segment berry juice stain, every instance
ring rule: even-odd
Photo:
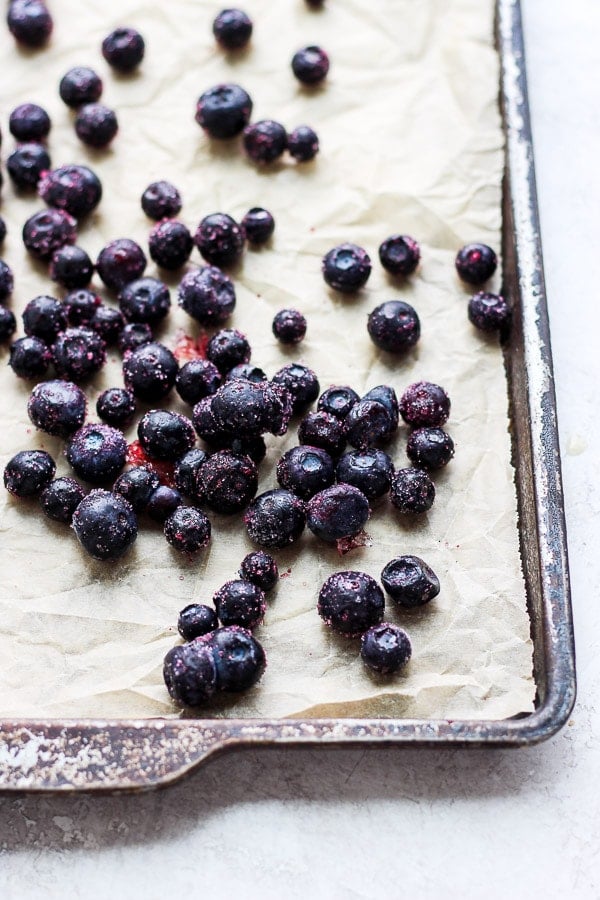
[[[208,335],[204,334],[199,335],[197,340],[183,332],[178,332],[177,339],[173,350],[173,354],[180,364],[187,362],[194,359],[206,359],[206,350],[208,345],[209,339]]]
[[[133,466],[142,466],[154,472],[160,480],[162,484],[168,487],[175,487],[174,474],[174,463],[156,460],[149,457],[145,452],[137,440],[128,445],[127,454],[127,462]]]

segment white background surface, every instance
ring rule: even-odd
[[[462,898],[598,898],[600,894],[600,608],[598,601],[600,524],[600,490],[597,473],[600,439],[597,393],[600,319],[598,234],[600,135],[600,5],[594,0],[523,0],[538,182],[559,409],[578,655],[579,701],[568,727],[549,743],[527,750],[471,751],[324,751],[248,752],[222,757],[182,784],[162,793],[117,798],[0,798],[0,888],[3,898],[157,898],[182,896],[262,898]]]

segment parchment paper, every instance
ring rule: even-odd
[[[453,267],[454,252],[469,239],[499,246],[502,139],[497,103],[498,63],[492,41],[493,0],[326,0],[324,12],[311,12],[302,0],[244,0],[256,27],[250,50],[229,59],[214,46],[210,24],[221,3],[53,0],[56,30],[49,50],[35,55],[18,51],[2,29],[4,157],[12,150],[7,118],[15,104],[33,100],[48,108],[54,122],[49,143],[53,164],[89,163],[103,180],[105,195],[98,212],[80,228],[80,243],[94,256],[109,239],[129,235],[145,245],[151,223],[143,216],[138,199],[149,181],[165,177],[179,186],[185,200],[181,218],[193,228],[204,214],[223,210],[239,218],[254,204],[272,209],[278,224],[272,247],[248,252],[234,276],[239,303],[230,324],[249,335],[255,361],[271,375],[284,363],[297,359],[317,369],[322,385],[350,383],[360,392],[385,381],[401,392],[412,380],[427,379],[445,385],[454,403],[448,428],[456,442],[456,458],[436,479],[438,495],[431,513],[417,524],[400,519],[386,500],[377,505],[367,528],[373,544],[342,557],[307,533],[292,549],[276,554],[284,578],[269,600],[265,624],[256,631],[270,662],[260,686],[207,715],[264,716],[332,715],[500,718],[531,709],[534,693],[528,618],[518,550],[515,491],[510,461],[506,387],[500,348],[471,329],[466,316],[467,291],[457,282]],[[94,563],[80,549],[70,529],[46,521],[34,504],[14,501],[1,491],[2,564],[0,568],[0,713],[5,716],[177,716],[160,676],[163,656],[176,641],[177,611],[193,600],[209,603],[215,590],[235,573],[250,545],[239,520],[211,515],[215,533],[209,550],[191,563],[169,549],[158,527],[143,523],[135,549],[116,565]],[[359,658],[357,642],[339,639],[322,625],[315,609],[319,586],[332,571],[354,567],[377,577],[391,556],[414,552],[428,561],[441,578],[441,596],[420,612],[400,615],[389,602],[385,617],[406,627],[414,642],[414,657],[404,673],[388,681],[369,676]],[[274,117],[288,127],[311,123],[320,134],[322,151],[316,162],[302,166],[285,161],[262,171],[244,159],[237,144],[211,144],[193,121],[196,98],[208,86],[227,80],[242,82],[255,100],[254,118]],[[74,64],[91,64],[105,78],[104,102],[118,110],[120,133],[109,151],[87,151],[74,135],[71,114],[57,97],[58,79]],[[11,304],[16,313],[36,294],[56,292],[44,269],[26,257],[19,235],[24,219],[42,206],[40,200],[20,197],[5,183],[1,210],[10,230],[2,254],[15,270],[17,286]],[[422,338],[415,351],[400,360],[378,352],[366,333],[366,314],[378,303],[393,297],[410,301],[422,317]],[[20,448],[45,447],[57,458],[61,474],[69,471],[59,442],[33,430],[24,409],[30,388],[5,368],[1,375],[2,466]],[[347,239],[368,248],[375,267],[367,289],[354,299],[329,292],[320,277],[320,259],[329,248]],[[147,55],[138,75],[118,78],[103,61],[98,48],[108,29],[123,23],[138,27],[147,40]],[[378,243],[394,232],[410,233],[423,244],[419,273],[402,284],[386,277],[377,260]],[[293,78],[288,61],[299,46],[319,42],[331,54],[331,73],[322,89],[304,90]],[[286,305],[302,309],[309,322],[307,339],[294,350],[281,349],[270,332],[273,313]],[[282,451],[296,443],[295,425],[283,442],[272,438],[259,489],[275,487],[274,464]],[[116,350],[106,371],[89,386],[90,419],[100,390],[122,382]],[[198,333],[188,316],[176,309],[161,336],[173,347],[177,328]],[[398,465],[406,465],[404,428],[390,451]]]

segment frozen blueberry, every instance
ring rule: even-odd
[[[175,464],[174,473],[174,480],[176,488],[182,493],[201,503],[202,497],[200,484],[197,478],[200,468],[208,458],[206,452],[198,448],[193,448],[180,457]]]
[[[293,363],[280,368],[273,377],[273,383],[281,385],[291,394],[293,403],[293,412],[297,413],[302,411],[313,402],[319,396],[320,386],[316,375],[311,369],[301,364]]]
[[[307,524],[309,528],[316,536],[325,541],[333,543],[342,538],[351,537],[359,533],[364,527],[368,520],[370,513],[368,501],[364,494],[356,488],[346,484],[338,484],[329,487],[314,495],[307,505]]]
[[[249,95],[241,86],[234,84],[219,84],[205,91],[200,97],[197,103],[195,118],[198,123],[212,138],[221,139],[230,139],[241,133],[250,120],[253,104]]]
[[[113,31],[104,38],[101,47],[103,57],[113,68],[120,72],[126,73],[130,72],[140,64],[144,56],[145,50],[145,43],[141,34],[133,28],[121,27]]]
[[[77,219],[83,218],[91,213],[98,205],[102,196],[102,184],[94,172],[86,166],[80,165],[68,165],[44,172],[38,185],[38,192],[40,196],[49,206],[64,210]]]
[[[185,641],[191,641],[198,637],[205,635],[217,629],[218,625],[218,618],[214,609],[206,605],[193,603],[187,606],[179,613],[178,622],[178,632]]]
[[[349,484],[357,488],[370,500],[378,498],[386,494],[390,489],[394,468],[391,458],[381,450],[373,449],[351,451],[340,458],[336,468],[336,475],[338,482]]]
[[[102,148],[108,146],[118,132],[118,122],[116,114],[113,110],[99,103],[90,103],[79,108],[74,122],[75,131],[80,140],[87,145],[96,148]]]
[[[148,243],[150,256],[157,265],[169,271],[174,271],[180,268],[189,260],[193,247],[193,238],[188,228],[181,221],[166,219],[157,223],[150,232]]]
[[[251,348],[245,336],[240,331],[233,329],[223,329],[211,337],[206,349],[207,358],[224,374],[240,363],[248,362],[251,354]]]
[[[275,226],[275,220],[270,212],[260,207],[252,207],[243,218],[241,224],[247,239],[250,244],[255,245],[261,245],[269,241],[274,232]]]
[[[192,416],[193,425],[199,437],[209,443],[222,438],[229,438],[230,435],[224,434],[222,430],[218,425],[213,414],[212,407],[213,396],[211,395],[201,399],[199,402],[194,405]]]
[[[159,485],[151,494],[146,505],[145,512],[152,520],[162,524],[171,516],[182,503],[182,499],[179,491],[166,485]]]
[[[268,592],[274,588],[277,583],[279,576],[278,567],[274,558],[269,554],[264,551],[253,551],[245,556],[241,564],[239,572],[242,579],[249,581],[256,585],[264,592]]]
[[[360,397],[351,387],[345,386],[331,386],[322,393],[318,400],[317,409],[330,414],[341,420],[345,418],[354,404],[359,401]]]
[[[178,303],[191,317],[204,326],[212,326],[222,324],[231,316],[236,304],[235,290],[232,282],[220,269],[214,266],[202,266],[186,273],[180,283],[178,293]]]
[[[123,326],[120,331],[117,340],[117,345],[120,352],[124,355],[132,352],[140,347],[153,341],[153,334],[150,326],[144,323],[128,323]]]
[[[305,317],[298,310],[292,309],[281,309],[275,316],[272,323],[272,331],[276,338],[283,344],[296,344],[303,340],[306,334],[307,324]]]
[[[77,385],[69,381],[57,380],[51,380],[36,385],[32,392],[28,401],[27,410],[31,422],[39,429],[51,435],[63,438],[68,438],[82,426],[85,419],[87,404],[85,394]]]
[[[71,524],[75,510],[86,494],[85,490],[75,479],[68,477],[61,477],[50,482],[41,493],[40,502],[42,510],[47,517],[63,524]]]
[[[51,125],[50,119],[46,111],[41,107],[32,103],[25,103],[15,108],[11,113],[9,119],[9,130],[18,142],[37,142],[42,141],[48,136]]]
[[[372,388],[363,396],[362,400],[377,401],[385,407],[390,415],[391,425],[390,435],[397,429],[399,422],[399,405],[397,396],[395,391],[390,385],[382,384]]]
[[[167,410],[151,410],[144,415],[140,421],[137,432],[140,443],[145,452],[151,457],[155,459],[174,461],[192,448],[195,442],[195,433],[191,421],[184,416]]]
[[[225,266],[234,264],[241,258],[244,248],[244,232],[238,223],[229,215],[222,213],[214,213],[203,218],[200,222],[194,236],[194,242],[203,257],[209,264],[217,266]]]
[[[120,474],[114,484],[113,491],[127,500],[137,514],[145,511],[150,497],[160,485],[160,480],[154,472],[144,467],[136,466]]]
[[[225,383],[213,396],[211,410],[218,429],[229,434],[244,437],[254,437],[269,431],[276,434],[281,432],[281,420],[288,417],[289,413],[284,407],[286,398],[282,399],[278,388],[267,382],[253,382],[243,379],[237,379]]]
[[[8,340],[16,330],[16,320],[12,311],[3,306],[0,306],[0,342],[4,342]]]
[[[261,383],[268,380],[266,373],[261,368],[250,363],[241,363],[230,370],[225,377],[225,381],[240,380],[244,380],[256,383]]]
[[[239,692],[247,690],[258,682],[264,672],[266,665],[266,659],[264,651],[260,643],[254,638],[250,632],[238,626],[230,626],[217,629],[205,639],[212,650],[217,670],[217,682],[219,690],[227,692]]]
[[[175,385],[178,394],[184,402],[194,405],[204,398],[215,393],[221,384],[221,375],[215,365],[208,360],[199,358],[188,361],[177,373]]]
[[[244,521],[249,537],[253,542],[269,549],[280,549],[286,547],[298,539],[304,530],[306,522],[306,507],[304,502],[293,493],[287,490],[281,489],[267,491],[256,497],[249,506],[244,517]]]
[[[412,427],[435,426],[441,426],[447,421],[450,411],[450,398],[444,389],[440,386],[430,382],[423,381],[411,384],[404,392],[400,399],[399,410],[404,421]]]
[[[93,275],[94,266],[88,254],[83,248],[73,245],[66,245],[57,250],[53,255],[50,264],[50,277],[67,290],[71,290],[88,287]]]
[[[253,24],[251,20],[245,12],[239,9],[223,9],[216,17],[213,22],[213,33],[216,39],[221,46],[228,50],[234,50],[242,48],[249,42],[253,28]]]
[[[379,258],[382,265],[386,270],[395,275],[408,276],[414,272],[420,260],[420,248],[418,243],[408,235],[393,235],[385,240],[379,247]]]
[[[479,292],[469,299],[468,310],[468,317],[471,323],[480,330],[487,332],[500,331],[510,322],[511,312],[509,305],[503,296],[487,292]]]
[[[399,606],[410,609],[424,605],[440,593],[440,584],[439,580],[433,571],[423,560],[416,556],[407,555],[394,558],[386,564],[381,574],[382,583],[386,591]]]
[[[288,134],[288,149],[292,157],[298,162],[307,162],[313,160],[319,151],[319,139],[317,134],[310,126],[304,125],[300,125]]]
[[[377,307],[369,314],[367,327],[370,337],[377,347],[391,353],[403,353],[417,342],[420,336],[420,321],[415,309],[410,305],[402,301],[386,301]]]
[[[120,291],[129,283],[141,277],[146,267],[147,260],[140,246],[131,239],[124,238],[112,241],[101,250],[97,260],[97,271],[104,284],[111,290]]]
[[[66,456],[69,463],[78,475],[85,480],[95,484],[104,483],[114,479],[126,463],[127,444],[122,432],[117,429],[105,424],[88,424],[79,429],[71,438],[66,449]]]
[[[392,477],[390,492],[390,498],[393,505],[403,514],[420,513],[426,512],[432,507],[435,497],[435,486],[429,475],[423,469],[408,467],[396,470]]]
[[[90,321],[90,326],[102,339],[107,345],[114,344],[118,339],[122,331],[125,324],[124,318],[119,310],[105,305],[100,305],[95,311]]]
[[[165,318],[170,308],[171,303],[169,290],[166,284],[156,278],[148,277],[142,277],[125,285],[119,294],[119,307],[127,321],[144,322],[152,326],[157,324]]]
[[[301,444],[309,445],[321,448],[333,457],[338,456],[342,453],[346,445],[346,433],[345,424],[338,418],[324,411],[318,411],[306,415],[301,422],[298,429],[298,437]]]
[[[63,304],[58,300],[50,296],[42,295],[32,299],[26,305],[22,315],[24,330],[27,335],[38,337],[49,344],[53,342],[58,334],[65,328],[67,323],[65,310]]]
[[[458,251],[455,262],[456,271],[461,279],[468,284],[477,285],[487,281],[496,271],[498,259],[494,250],[485,244],[473,243],[464,246]]]
[[[281,487],[291,491],[306,501],[323,489],[332,485],[335,479],[335,470],[333,461],[328,453],[320,448],[300,445],[289,450],[279,460],[276,471],[277,479]]]
[[[52,359],[52,354],[47,344],[39,338],[33,337],[26,337],[16,340],[10,347],[10,353],[9,364],[17,376],[26,379],[32,379],[45,375]]]
[[[9,30],[17,41],[29,47],[38,48],[46,43],[53,29],[53,21],[50,13],[43,0],[11,0],[7,15],[7,22]]]
[[[195,640],[189,643],[174,647],[166,654],[163,665],[163,677],[170,696],[180,706],[198,707],[206,705],[214,696],[217,690],[217,675],[215,658],[210,647],[202,641]]]
[[[90,377],[99,371],[104,364],[106,357],[105,344],[101,337],[89,328],[81,327],[67,329],[59,334],[52,346],[53,361],[58,374],[75,382],[79,382]]]
[[[9,156],[6,162],[6,168],[11,179],[17,188],[25,190],[36,188],[42,173],[51,167],[51,159],[46,149],[42,144],[29,142],[18,146]]]
[[[98,398],[96,404],[96,410],[98,417],[108,424],[115,427],[123,428],[130,424],[133,419],[136,409],[135,398],[131,392],[123,388],[114,387],[103,391]]]
[[[256,162],[265,163],[271,163],[280,157],[287,148],[287,132],[281,124],[273,120],[262,120],[253,124],[245,126],[243,138],[244,148],[249,158]]]
[[[181,196],[177,188],[169,182],[163,180],[151,183],[144,191],[141,197],[141,205],[143,210],[148,217],[159,221],[165,218],[171,218],[177,215],[182,207],[182,201]]]
[[[325,581],[320,590],[317,607],[318,612],[324,623],[335,631],[348,637],[357,637],[373,626],[379,624],[383,619],[385,600],[383,592],[375,580],[365,573],[357,571],[341,571],[333,574]]]
[[[215,453],[207,459],[198,472],[198,484],[206,505],[213,510],[222,514],[232,514],[245,508],[256,492],[258,481],[256,465],[248,456],[239,456],[226,449]]]
[[[371,262],[370,258],[364,249],[351,243],[345,243],[328,251],[323,259],[322,266],[322,271],[324,279],[329,286],[344,293],[352,293],[364,287],[371,273]]]
[[[393,432],[393,420],[387,408],[377,400],[363,399],[353,405],[345,420],[346,434],[348,442],[353,446],[360,449],[366,449],[381,441],[387,440]]]
[[[301,49],[294,54],[291,63],[292,70],[296,78],[302,83],[311,85],[316,84],[324,80],[328,73],[330,64],[328,55],[323,49],[317,46],[312,45]]]
[[[76,108],[83,105],[96,102],[100,98],[103,88],[102,81],[95,71],[89,67],[77,66],[67,71],[61,80],[59,86],[59,94],[64,103],[71,108]]]
[[[74,531],[79,541],[86,551],[95,559],[103,561],[114,561],[124,555],[134,542],[137,536],[137,521],[135,513],[129,503],[122,497],[105,490],[93,490],[80,503],[74,512],[72,522]]]
[[[381,623],[368,629],[362,636],[360,653],[363,661],[370,669],[382,675],[388,675],[397,672],[407,664],[412,654],[412,646],[408,634],[402,629],[390,623]]]
[[[52,208],[36,213],[27,219],[23,227],[22,237],[25,247],[34,257],[46,261],[50,259],[56,250],[65,245],[77,243],[77,221],[65,211]]]
[[[63,305],[69,326],[88,326],[102,303],[100,296],[92,290],[85,288],[80,288],[69,292],[64,300]]]
[[[167,541],[177,552],[195,553],[204,548],[209,544],[211,536],[211,524],[206,515],[194,507],[186,506],[180,506],[166,518],[164,525],[164,533]]]
[[[169,349],[158,343],[152,342],[138,347],[123,361],[123,369],[125,386],[132,390],[135,396],[148,402],[153,402],[161,399],[167,395],[174,386],[178,370],[177,360]]]
[[[223,585],[214,595],[213,600],[218,616],[224,626],[236,625],[250,629],[255,627],[262,622],[266,609],[266,604],[263,591],[255,584],[249,581],[241,580],[232,580]]]
[[[413,431],[408,438],[406,451],[409,458],[416,466],[431,470],[439,469],[447,465],[454,456],[454,444],[451,437],[442,429],[438,427],[423,427]]]
[[[47,452],[39,450],[27,450],[18,453],[10,459],[4,470],[4,486],[12,495],[22,498],[38,496],[54,477],[56,467],[53,459]]]

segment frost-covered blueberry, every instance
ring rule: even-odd
[[[279,576],[278,566],[274,558],[269,554],[264,551],[252,551],[245,556],[241,563],[239,573],[242,579],[249,581],[256,585],[264,592],[268,592],[274,588],[277,583]]]
[[[88,326],[97,310],[101,305],[102,301],[99,295],[92,290],[87,288],[80,288],[69,292],[63,301],[63,305],[69,326]]]
[[[309,445],[321,448],[334,457],[339,456],[343,451],[346,445],[346,430],[344,422],[329,413],[322,411],[308,413],[302,420],[298,429],[298,437],[301,444]]]
[[[153,342],[153,335],[152,330],[148,324],[144,323],[128,323],[123,325],[119,333],[117,340],[117,345],[120,352],[124,355],[133,351],[146,344]]]
[[[135,399],[133,393],[124,388],[115,387],[107,389],[101,393],[96,402],[96,410],[98,417],[108,424],[114,427],[123,428],[130,424],[135,414],[136,408]]]
[[[370,258],[364,249],[351,243],[345,243],[330,250],[322,260],[322,271],[324,279],[328,285],[336,290],[346,293],[352,293],[364,287],[371,273],[371,262]]]
[[[22,498],[38,496],[54,477],[56,467],[53,459],[46,451],[36,450],[26,450],[18,453],[10,459],[4,470],[4,486],[12,495]]]
[[[395,275],[408,276],[414,272],[420,260],[420,246],[411,236],[397,234],[386,239],[379,247],[379,258],[382,265],[387,271]]]
[[[221,10],[213,22],[213,34],[220,45],[227,50],[235,50],[246,46],[252,36],[253,23],[247,14],[243,10],[232,8]]]
[[[78,165],[67,165],[43,173],[38,186],[38,194],[49,206],[64,210],[77,219],[81,219],[92,212],[98,205],[102,197],[102,185],[96,174],[88,166]]]
[[[221,384],[222,377],[216,366],[208,360],[197,358],[189,361],[181,368],[177,374],[175,385],[176,391],[184,402],[194,405],[202,399],[215,393]]]
[[[350,444],[359,449],[366,449],[381,441],[387,440],[393,432],[393,420],[387,408],[380,401],[362,399],[352,407],[345,420],[346,437]]]
[[[297,51],[292,58],[291,65],[293,73],[298,80],[304,84],[313,85],[319,83],[324,80],[328,73],[330,65],[328,54],[321,48],[314,45],[310,45]]]
[[[169,271],[174,271],[180,268],[188,261],[194,245],[192,236],[186,225],[176,220],[166,219],[157,223],[150,232],[148,243],[150,257],[157,265]]]
[[[95,559],[103,561],[113,561],[123,556],[136,540],[138,531],[136,515],[128,502],[122,497],[105,490],[93,490],[80,502],[73,515],[72,526],[79,541],[86,551]]]
[[[74,122],[75,131],[80,140],[87,145],[97,148],[102,148],[108,146],[117,134],[119,128],[116,113],[111,109],[99,103],[90,103],[79,108]]]
[[[140,64],[144,56],[145,50],[145,43],[141,34],[135,29],[128,27],[119,27],[107,35],[102,42],[101,49],[103,57],[112,67],[120,72],[126,73],[130,72]]]
[[[404,421],[412,427],[441,426],[447,421],[450,413],[450,399],[444,388],[434,383],[423,381],[410,384],[400,398],[399,407],[400,413]]]
[[[305,336],[307,328],[307,323],[305,318],[302,313],[295,309],[283,309],[276,313],[272,323],[272,331],[276,338],[283,344],[295,344],[301,342]]]
[[[406,451],[409,458],[416,466],[431,470],[439,469],[447,465],[454,456],[454,443],[449,434],[439,427],[423,427],[413,431],[408,438]]]
[[[181,706],[198,707],[206,705],[214,696],[217,690],[217,675],[215,658],[212,649],[202,640],[195,640],[189,643],[174,647],[166,654],[163,665],[163,677],[169,694],[174,701]]]
[[[91,377],[101,369],[106,359],[106,353],[104,341],[97,333],[88,328],[83,327],[68,328],[59,334],[52,346],[52,352],[55,369],[59,375],[75,382],[79,382]]]
[[[364,450],[355,450],[343,455],[338,462],[336,469],[337,481],[352,485],[357,488],[370,500],[378,498],[386,494],[390,489],[394,468],[391,458],[381,450],[375,449],[368,449]]]
[[[164,523],[164,533],[167,541],[177,552],[190,553],[195,553],[209,545],[211,534],[211,523],[205,514],[194,507],[181,505],[167,517]]]
[[[92,279],[94,268],[92,261],[87,253],[83,248],[73,245],[65,245],[54,252],[50,264],[50,278],[69,291],[87,287]]]
[[[306,501],[323,489],[332,485],[335,479],[335,470],[333,461],[328,453],[320,448],[300,445],[289,450],[279,460],[276,471],[277,480],[282,487],[294,493]]]
[[[246,213],[241,222],[242,227],[249,243],[253,245],[261,245],[265,243],[270,239],[274,232],[275,226],[275,221],[271,213],[265,209],[258,207],[253,207]]]
[[[51,435],[63,438],[68,438],[78,430],[84,423],[87,405],[85,394],[77,385],[71,382],[62,380],[50,380],[36,385],[29,398],[27,406],[28,415],[35,427]]]
[[[90,327],[97,333],[107,345],[116,343],[125,325],[125,320],[119,310],[102,304],[97,307],[89,323]]]
[[[247,338],[239,331],[235,329],[222,329],[211,338],[206,349],[206,356],[217,368],[223,374],[229,371],[235,366],[249,361],[251,354],[251,349]]]
[[[144,191],[141,197],[141,205],[144,212],[149,218],[159,221],[165,218],[173,218],[178,214],[182,207],[182,201],[181,196],[177,188],[169,182],[163,180],[151,183]]]
[[[120,291],[129,283],[141,277],[146,267],[147,260],[141,247],[131,239],[123,238],[112,241],[101,250],[96,265],[99,276],[108,288],[115,291]]]
[[[382,303],[369,314],[367,326],[368,333],[377,347],[391,353],[403,353],[417,342],[420,336],[420,320],[415,310],[411,305],[401,301],[394,300]]]
[[[29,379],[37,378],[46,374],[52,360],[52,354],[47,344],[38,337],[26,337],[14,341],[10,347],[9,364],[18,377]]]
[[[241,363],[230,370],[225,377],[225,381],[240,380],[244,380],[256,383],[261,383],[268,380],[266,373],[261,368],[250,363]]]
[[[179,612],[178,623],[178,632],[185,641],[190,641],[214,631],[218,626],[218,616],[213,608],[203,604],[191,603]]]
[[[477,285],[489,280],[496,270],[498,261],[496,254],[492,248],[487,245],[478,243],[464,245],[458,252],[455,261],[456,270],[461,280],[469,284]]]
[[[171,303],[169,289],[165,283],[155,278],[149,277],[142,277],[125,285],[119,293],[119,308],[127,321],[144,322],[152,326],[156,325],[166,317],[169,311]]]
[[[123,371],[125,386],[132,390],[136,397],[148,402],[154,402],[160,400],[168,394],[174,386],[178,370],[177,361],[172,352],[163,345],[155,342],[151,342],[141,345],[134,350],[123,361]]]
[[[26,304],[22,316],[25,333],[30,336],[35,336],[50,344],[54,341],[57,335],[65,328],[67,323],[64,306],[60,301],[50,296],[42,295],[34,298]]]
[[[155,459],[171,461],[175,461],[192,448],[195,442],[195,433],[191,421],[183,415],[167,410],[151,410],[142,417],[138,426],[137,432],[140,443],[147,455]]]
[[[50,519],[65,524],[71,524],[75,510],[86,494],[84,488],[75,479],[68,477],[61,477],[50,482],[43,490],[40,497],[40,503],[43,513]]]
[[[293,412],[297,413],[302,411],[313,402],[319,396],[320,386],[316,374],[309,368],[299,363],[293,363],[283,367],[274,374],[272,381],[276,384],[281,385],[290,393],[293,403]]]
[[[120,495],[129,502],[136,513],[141,513],[145,511],[150,497],[160,485],[159,477],[151,470],[141,466],[136,466],[120,474],[116,480],[113,489],[114,493]]]
[[[43,141],[48,136],[51,126],[51,122],[47,112],[41,106],[31,103],[25,103],[15,108],[11,113],[9,119],[9,130],[16,140],[23,143]]]
[[[19,145],[7,158],[6,165],[9,176],[16,187],[22,190],[30,190],[36,188],[42,173],[51,167],[51,160],[47,150],[42,144],[32,142]]]
[[[177,489],[161,484],[152,492],[146,505],[145,512],[152,520],[162,524],[169,518],[182,503],[181,495]]]
[[[121,431],[106,424],[88,424],[79,429],[71,438],[65,451],[68,462],[79,476],[85,480],[95,484],[105,483],[116,477],[126,463],[127,443]]]
[[[225,383],[216,393],[212,399],[211,410],[217,429],[230,435],[242,437],[256,437],[268,431],[275,434],[284,433],[290,413],[287,395],[283,395],[279,387],[267,382],[253,382],[243,379],[236,379]]]
[[[240,86],[236,84],[219,84],[209,89],[202,94],[197,102],[195,118],[198,123],[212,138],[221,139],[230,139],[241,133],[250,120],[253,104],[249,94]]]
[[[480,330],[487,332],[500,331],[506,327],[510,321],[511,311],[509,304],[503,296],[487,292],[479,292],[469,299],[468,310],[468,317],[470,322]]]
[[[381,574],[382,583],[386,591],[399,606],[410,609],[425,605],[440,593],[440,581],[430,566],[417,556],[405,555],[393,559],[387,563]]]
[[[390,623],[381,623],[370,628],[362,635],[360,652],[363,662],[372,670],[382,675],[388,675],[397,672],[407,664],[412,654],[412,647],[410,639],[406,631]]]
[[[299,538],[305,528],[306,520],[306,507],[304,502],[293,493],[287,490],[282,489],[267,491],[255,498],[249,506],[243,518],[249,538],[255,543],[268,549],[281,549],[288,546]]]
[[[213,395],[201,399],[198,403],[195,404],[192,413],[192,421],[195,429],[199,437],[209,443],[221,439],[231,437],[228,433],[224,433],[217,423],[212,408]]]
[[[359,401],[360,397],[350,386],[331,386],[322,393],[318,400],[317,409],[330,414],[341,420],[345,418],[354,404]]]
[[[74,109],[82,105],[96,102],[100,98],[103,88],[102,80],[92,68],[81,66],[69,69],[62,78],[59,85],[59,95],[65,104]]]
[[[366,573],[351,570],[337,572],[328,577],[320,589],[317,607],[318,612],[324,623],[335,631],[348,637],[357,637],[382,621],[385,607],[385,600],[383,592],[377,582]]]
[[[33,48],[39,48],[47,42],[53,30],[53,21],[50,13],[45,3],[40,0],[11,0],[7,15],[7,22],[9,30],[18,42]]]
[[[16,329],[16,320],[12,311],[3,306],[0,306],[0,343],[6,342],[14,333]]]
[[[204,266],[191,270],[185,274],[180,283],[178,291],[178,303],[191,317],[204,326],[212,326],[222,324],[231,316],[236,304],[235,290],[231,279],[215,266]]]
[[[46,261],[50,259],[55,251],[66,244],[75,244],[77,239],[77,222],[71,215],[62,210],[52,208],[45,210],[39,211],[28,218],[23,227],[22,237],[25,247],[34,257]]]
[[[358,489],[350,485],[344,484],[335,484],[314,495],[307,505],[307,524],[309,528],[316,536],[325,541],[333,543],[342,538],[351,537],[361,532],[369,518],[370,512],[368,501],[364,494]]]
[[[428,473],[419,468],[407,467],[395,471],[392,477],[390,492],[391,503],[403,514],[422,513],[427,512],[432,506],[435,499],[435,486]]]
[[[194,236],[194,242],[201,254],[208,263],[215,266],[224,266],[233,265],[241,258],[244,248],[245,237],[242,227],[230,216],[223,213],[214,213],[203,218],[200,222]]]
[[[240,579],[227,582],[214,594],[213,601],[219,618],[224,626],[237,625],[251,630],[262,622],[266,609],[266,605],[264,593],[257,585],[249,581]]]
[[[238,626],[220,627],[205,639],[212,650],[217,669],[217,682],[219,690],[227,692],[239,692],[247,690],[259,681],[266,667],[266,659],[263,647],[252,635],[249,631]]]
[[[175,464],[174,473],[174,480],[176,488],[183,494],[198,502],[202,501],[202,489],[197,477],[200,469],[208,457],[206,452],[199,448],[193,448],[180,457]]]
[[[387,410],[390,416],[391,422],[391,434],[397,429],[399,422],[399,402],[394,388],[386,384],[382,384],[371,388],[361,399],[370,401],[375,400],[384,406]]]
[[[247,156],[254,161],[267,164],[273,162],[283,154],[287,147],[287,132],[281,124],[273,120],[267,119],[248,125],[244,130],[243,143]]]
[[[319,139],[317,134],[311,126],[301,125],[293,129],[288,135],[288,149],[291,156],[298,162],[309,162],[316,156],[319,151]]]
[[[198,472],[197,479],[200,491],[207,506],[217,512],[224,514],[232,514],[245,508],[255,494],[258,484],[258,478],[256,466],[248,456],[239,456],[226,449],[215,453],[207,459]]]

